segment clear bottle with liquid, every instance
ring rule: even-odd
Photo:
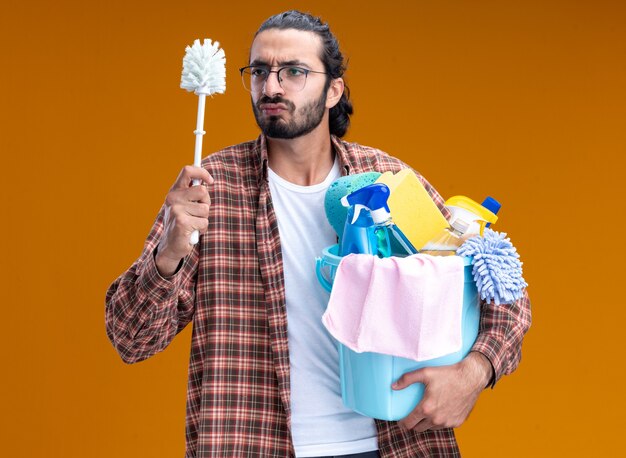
[[[435,256],[446,256],[455,255],[457,250],[465,241],[468,238],[466,234],[470,224],[458,218],[453,221],[450,227],[445,229],[441,234],[433,239],[424,246],[420,251],[421,254],[427,254]]]

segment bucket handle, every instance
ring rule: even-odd
[[[327,292],[331,292],[332,286],[332,285],[328,279],[323,275],[322,270],[325,264],[322,258],[318,257],[316,259],[316,275],[318,280]]]

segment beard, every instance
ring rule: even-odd
[[[325,104],[328,90],[324,90],[321,97],[303,106],[296,112],[296,108],[292,101],[281,98],[280,96],[272,98],[263,95],[256,103],[252,102],[253,110],[257,124],[266,137],[281,139],[293,139],[307,134],[314,130],[322,121],[326,109]],[[263,117],[259,106],[265,103],[281,103],[285,105],[291,119],[285,120],[278,116]]]

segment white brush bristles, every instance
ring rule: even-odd
[[[183,60],[183,68],[180,87],[198,95],[202,94],[211,95],[215,93],[224,93],[226,86],[225,81],[226,71],[225,64],[226,60],[224,51],[219,48],[219,42],[205,39],[203,44],[200,44],[200,40],[196,39],[192,46],[186,46],[186,54]]]

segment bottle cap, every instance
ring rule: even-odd
[[[484,200],[481,205],[494,214],[497,214],[501,207],[501,204],[495,199],[490,196],[487,196]]]
[[[470,224],[467,222],[459,218],[456,218],[451,224],[452,228],[457,231],[461,233],[462,235],[465,234],[468,229]]]

